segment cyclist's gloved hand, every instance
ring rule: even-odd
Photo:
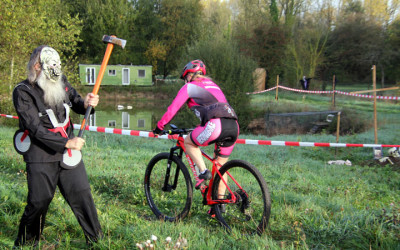
[[[157,135],[161,134],[163,130],[158,128],[157,126],[153,131],[153,134]]]

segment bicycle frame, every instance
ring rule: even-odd
[[[236,195],[234,193],[230,188],[225,180],[221,174],[219,170],[221,166],[216,159],[215,154],[213,158],[202,150],[201,151],[202,155],[207,159],[212,162],[212,177],[209,182],[208,186],[203,184],[200,189],[202,194],[205,199],[203,201],[205,205],[210,205],[230,203],[236,203],[237,199]],[[182,134],[179,134],[177,141],[175,146],[170,149],[170,155],[168,160],[168,164],[166,176],[163,189],[165,191],[171,188],[167,186],[170,173],[170,168],[173,156],[178,149],[179,151],[176,155],[181,159],[184,152],[196,182],[200,181],[196,170],[195,165],[190,157],[186,152],[186,149],[184,143],[184,138]],[[219,175],[222,181],[230,194],[231,199],[220,199],[214,200],[211,196],[215,173]],[[235,184],[241,189],[242,189],[241,185],[237,182],[231,174],[227,171],[226,173]],[[175,188],[177,184],[178,174],[176,174],[175,177],[174,184],[172,188]],[[176,170],[179,171],[179,169]]]

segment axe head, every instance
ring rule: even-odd
[[[121,46],[123,48],[124,48],[126,44],[126,40],[121,39],[114,36],[112,36],[104,35],[102,41],[105,43],[110,43]]]

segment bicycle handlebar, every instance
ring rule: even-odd
[[[167,134],[171,135],[180,134],[184,135],[182,134],[187,134],[195,129],[188,129],[182,128],[184,129],[180,129],[176,128],[178,129],[164,130],[163,129],[162,134]]]
[[[172,129],[168,130],[162,130],[161,135],[169,134],[170,135],[180,134],[179,135],[187,134],[195,129],[193,128],[179,128],[176,126],[172,124],[170,124],[170,125]]]

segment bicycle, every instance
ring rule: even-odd
[[[246,161],[240,160],[230,160],[222,166],[216,161],[215,152],[213,158],[208,155],[202,150],[202,155],[212,163],[212,178],[207,185],[203,184],[199,187],[203,197],[203,204],[214,207],[216,218],[228,231],[239,230],[241,234],[251,235],[256,233],[261,235],[268,224],[271,210],[271,201],[269,191],[266,182],[256,167]],[[180,129],[171,124],[171,130],[163,131],[163,134],[174,135],[179,135],[172,138],[177,140],[176,145],[171,148],[169,152],[159,153],[151,159],[145,171],[144,186],[147,201],[151,209],[158,219],[171,222],[178,221],[186,217],[190,210],[193,199],[193,188],[192,181],[188,169],[181,159],[184,152],[196,182],[199,180],[195,165],[190,157],[186,154],[186,150],[184,144],[184,135],[194,130],[192,129]],[[224,197],[218,196],[218,187],[221,180],[226,187],[226,194]],[[227,176],[227,181],[224,180],[223,175]],[[226,204],[224,208],[218,204]]]

